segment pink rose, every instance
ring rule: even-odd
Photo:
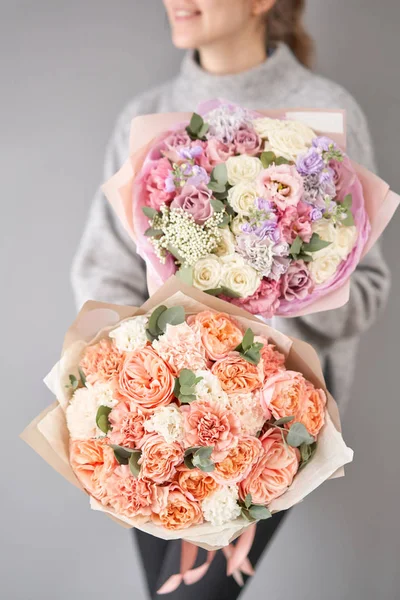
[[[233,142],[236,154],[245,154],[253,156],[257,154],[261,151],[261,147],[262,141],[254,129],[246,125],[242,125],[236,133],[234,137]]]
[[[215,138],[212,138],[206,142],[197,141],[192,144],[195,146],[201,145],[203,152],[196,160],[197,164],[204,168],[209,174],[217,164],[226,162],[229,157],[234,155],[234,146],[231,144],[226,144]]]
[[[311,210],[312,210],[310,206],[303,202],[299,202],[296,207],[288,206],[283,213],[281,218],[279,221],[279,227],[283,238],[287,243],[292,244],[296,237],[299,236],[305,243],[309,242],[312,236],[312,228],[310,214]]]
[[[213,212],[210,200],[211,200],[211,191],[203,184],[196,188],[194,185],[185,185],[177,196],[176,196],[171,204],[171,208],[181,208],[186,212],[192,215],[197,224],[201,225],[212,216]]]
[[[282,295],[286,301],[290,302],[294,300],[302,300],[311,294],[314,288],[314,283],[306,264],[302,261],[295,262],[292,262],[286,272],[282,277],[281,283],[282,285]]]
[[[282,495],[292,483],[293,479],[297,472],[299,467],[299,459],[300,455],[297,449],[287,446],[283,443],[281,432],[274,428],[270,428],[260,439],[264,452],[258,460],[247,477],[240,483],[239,490],[239,495],[243,501],[248,494],[251,494],[253,504],[267,505],[274,499]]]
[[[142,454],[139,463],[141,467],[139,475],[140,479],[147,479],[155,483],[160,484],[171,481],[176,473],[176,467],[183,463],[184,455],[182,446],[177,442],[167,443],[161,435],[156,434],[152,434],[147,437],[142,446]]]
[[[191,144],[191,140],[187,133],[183,130],[178,130],[180,131],[171,132],[163,141],[160,147],[161,153],[172,162],[179,163],[182,161],[182,157],[179,155],[178,150],[184,147],[189,147]]]
[[[230,298],[221,296],[221,298],[244,309],[253,314],[262,314],[263,317],[267,318],[271,318],[275,313],[279,307],[280,303],[281,287],[280,281],[265,279],[262,279],[259,287],[253,295],[246,298]]]
[[[262,171],[259,177],[259,181],[264,191],[266,199],[273,202],[282,210],[286,209],[289,206],[296,206],[300,200],[303,192],[303,180],[293,165],[284,164],[280,165],[273,165]]]
[[[141,516],[148,520],[153,513],[158,513],[166,507],[168,495],[168,488],[160,487],[151,482],[139,479],[132,475],[128,465],[120,465],[106,481],[106,499],[109,505],[114,509],[116,513],[131,518]]]
[[[211,458],[215,461],[221,461],[226,457],[230,449],[236,445],[241,429],[240,421],[232,411],[222,408],[211,402],[205,401],[196,401],[184,406],[181,409],[184,415],[185,423],[185,447],[204,446],[213,446],[214,450]]]
[[[145,416],[138,406],[134,402],[121,401],[110,413],[108,418],[112,428],[109,438],[111,443],[128,448],[135,448],[140,447],[140,444],[145,434],[144,425]]]
[[[170,203],[174,196],[174,193],[166,191],[165,184],[167,178],[171,172],[171,165],[168,159],[164,157],[159,160],[155,166],[151,168],[145,180],[145,187],[148,193],[148,200],[147,204],[152,208],[159,210],[162,205]]]
[[[341,201],[343,200],[346,194],[348,194],[356,179],[356,174],[350,159],[345,155],[342,162],[334,161],[330,161],[329,166],[333,171],[333,178],[336,189],[337,198]]]
[[[261,393],[260,403],[264,410],[270,410],[275,419],[279,419],[284,417],[293,416],[298,422],[305,409],[307,398],[307,392],[306,381],[302,374],[296,371],[287,370],[279,372],[268,379]]]

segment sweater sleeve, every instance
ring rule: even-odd
[[[147,297],[147,289],[144,263],[136,252],[135,245],[123,228],[103,194],[99,188],[93,200],[83,234],[74,258],[71,274],[71,280],[77,307],[81,307],[83,303],[89,299],[128,305],[141,305]],[[128,156],[129,134],[130,122],[136,111],[131,106],[119,119],[106,151],[104,170],[104,181],[110,178],[122,165]]]
[[[390,287],[390,273],[381,251],[379,243],[376,243],[360,263],[351,277],[350,296],[348,303],[339,309],[313,314],[300,318],[301,328],[307,330],[311,333],[321,335],[327,342],[359,335],[368,329],[376,320],[386,304]],[[353,110],[347,113],[352,116],[348,124],[348,153],[350,157],[372,171],[376,171],[370,134],[365,117],[354,101]]]

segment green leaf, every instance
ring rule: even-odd
[[[251,505],[249,509],[249,513],[252,518],[256,520],[261,520],[270,518],[272,515],[270,511],[269,511],[267,507],[260,505]]]
[[[86,381],[87,383],[86,377],[82,369],[79,366],[78,371],[80,376],[80,380],[83,386],[86,386]]]
[[[223,194],[225,191],[225,186],[222,184],[218,182],[214,181],[210,181],[207,185],[208,188],[212,191],[217,194]]]
[[[225,163],[221,163],[217,165],[216,165],[212,171],[211,176],[211,181],[215,181],[224,186],[228,183],[228,181],[227,168]]]
[[[311,255],[307,254],[299,253],[301,254],[297,255],[296,260],[301,260],[305,262],[313,262],[313,258]]]
[[[221,287],[217,288],[215,288],[207,290],[205,290],[205,293],[214,296],[218,296],[222,294],[223,294],[223,288]]]
[[[179,325],[185,321],[185,312],[183,306],[174,306],[162,312],[157,321],[157,327],[165,332],[168,324],[173,325]]]
[[[184,267],[182,265],[176,273],[176,276],[182,281],[187,284],[191,286],[193,285],[193,267]]]
[[[192,460],[193,456],[191,454],[184,457],[184,463],[187,468],[192,469],[190,470],[197,468],[193,465]]]
[[[151,344],[156,338],[157,340],[157,336],[152,335],[150,331],[147,328],[145,332],[147,338],[150,342]]]
[[[287,417],[283,417],[274,422],[273,425],[277,426],[286,424],[294,420],[295,417],[293,416],[285,416]]]
[[[140,450],[134,450],[131,454],[130,458],[129,459],[129,464],[130,472],[136,477],[140,476],[139,475],[141,466],[138,463],[142,453]]]
[[[194,133],[198,134],[202,127],[204,123],[204,121],[202,117],[198,114],[197,113],[193,113],[193,114],[190,121],[189,128],[192,133]]]
[[[132,450],[118,445],[112,444],[110,445],[114,452],[114,455],[119,464],[127,464],[129,463],[129,459],[133,451],[134,450]]]
[[[150,333],[156,338],[160,335],[162,334],[162,332],[158,326],[158,320],[161,315],[167,310],[167,306],[161,305],[155,309],[151,315],[149,319],[147,328]]]
[[[296,422],[290,427],[286,440],[288,445],[294,447],[299,447],[303,444],[309,445],[315,442],[314,438],[310,435],[305,426],[302,423]]]
[[[242,516],[247,520],[251,522],[255,521],[254,520],[251,516],[249,510],[246,508],[242,508],[241,513]]]
[[[222,220],[219,224],[218,227],[221,228],[225,227],[230,224],[230,217],[228,214],[224,214]]]
[[[189,369],[186,369],[186,368],[181,370],[179,377],[180,384],[184,386],[192,386],[196,380],[196,376],[194,372]]]
[[[197,446],[199,447],[191,447],[187,448],[184,452],[184,456],[187,456],[193,454],[198,451],[201,447],[202,446]]]
[[[202,127],[200,129],[197,134],[197,137],[200,139],[204,139],[205,136],[209,129],[209,124],[207,123],[203,123]]]
[[[151,227],[145,230],[144,234],[147,237],[157,237],[163,235],[163,231],[152,227]]]
[[[285,158],[281,156],[276,159],[275,164],[278,166],[284,164],[290,164],[290,161]]]
[[[276,155],[271,151],[266,151],[268,152],[263,152],[260,157],[262,164],[265,169],[269,167],[272,163],[276,162]]]
[[[239,298],[240,296],[241,295],[237,293],[224,286],[221,287],[222,291],[221,293],[226,296],[232,298]]]
[[[306,252],[311,253],[316,252],[330,245],[331,245],[332,242],[326,241],[321,239],[319,235],[317,233],[313,233],[313,234],[309,243],[307,244],[303,244],[302,249],[303,252]]]
[[[188,403],[189,404],[197,399],[196,395],[192,394],[188,395],[181,395],[180,394],[179,399],[182,404]]]
[[[70,374],[69,377],[70,385],[65,387],[72,387],[73,390],[76,390],[79,384],[79,380],[72,374]]]
[[[252,502],[252,497],[250,493],[246,495],[244,502],[244,504],[247,509],[251,506]]]
[[[224,203],[222,201],[215,199],[212,198],[210,201],[212,207],[214,211],[214,212],[219,213],[224,211],[225,207]]]
[[[317,443],[315,442],[311,444],[303,444],[300,446],[301,462],[300,469],[304,468],[308,462],[312,459],[316,451],[317,447]]]
[[[214,447],[212,446],[202,446],[204,447],[199,447],[196,451],[195,455],[202,459],[210,459],[211,456],[214,449]]]
[[[111,426],[108,419],[108,415],[109,415],[112,409],[108,406],[100,405],[97,411],[96,418],[96,423],[98,427],[103,433],[107,434]]]
[[[248,350],[252,345],[254,341],[254,334],[250,327],[245,332],[241,345],[244,351]]]
[[[293,242],[289,250],[290,254],[295,255],[299,254],[302,246],[303,245],[303,241],[300,236],[297,236]]]
[[[353,226],[354,224],[354,219],[353,215],[350,210],[349,210],[346,215],[346,217],[345,219],[341,221],[341,224],[345,226]]]
[[[143,206],[142,209],[143,213],[151,220],[159,214],[157,210],[153,208],[147,206]]]
[[[343,200],[341,204],[344,208],[349,209],[352,207],[352,194],[347,194]]]

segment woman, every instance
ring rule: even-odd
[[[135,115],[156,112],[193,111],[199,102],[212,98],[221,97],[251,108],[305,107],[346,108],[348,121],[348,151],[350,156],[370,169],[374,168],[370,137],[364,116],[353,98],[341,87],[312,73],[308,68],[312,57],[312,44],[302,25],[303,0],[164,0],[172,30],[173,42],[177,47],[191,49],[185,56],[179,75],[173,80],[135,99],[120,116],[106,155],[104,180],[108,178],[118,170],[127,157],[130,122]],[[389,286],[389,274],[379,249],[376,245],[358,268],[352,278],[350,302],[338,310],[297,319],[278,320],[278,328],[312,343],[319,352],[331,390],[342,406],[346,400],[354,369],[354,362],[359,335],[374,322],[385,303]],[[114,216],[100,191],[94,201],[83,237],[74,262],[72,278],[78,306],[88,299],[92,299],[139,306],[147,297],[144,265],[135,252],[135,248]],[[152,597],[160,584],[179,567],[179,545],[155,539],[139,532],[138,541]],[[192,588],[180,587],[170,598],[186,598],[193,594],[208,600],[235,599],[241,591],[233,580],[225,577],[223,560],[220,555],[214,562],[207,576]],[[258,532],[250,555],[253,565],[258,560],[282,518],[282,514],[258,524]]]

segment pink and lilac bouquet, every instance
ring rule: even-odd
[[[67,335],[62,358],[45,381],[59,400],[29,426],[22,436],[53,466],[88,493],[92,509],[104,511],[121,522],[165,539],[182,539],[211,550],[228,546],[233,538],[245,534],[243,544],[249,549],[254,529],[251,525],[295,504],[352,459],[352,451],[346,447],[338,429],[336,405],[325,389],[318,359],[310,347],[297,340],[291,340],[238,308],[196,291],[175,280],[139,309],[94,303],[86,304]],[[236,566],[249,570],[242,558]],[[242,555],[243,546],[238,546],[238,556]]]
[[[285,118],[272,118],[231,104],[211,103],[202,116],[194,112],[190,120],[156,136],[131,163],[135,170],[128,192],[131,196],[121,202],[113,181],[105,185],[104,190],[136,241],[138,251],[147,263],[150,293],[174,274],[195,287],[267,318],[277,315],[291,316],[313,311],[317,302],[347,285],[350,276],[367,249],[371,232],[370,220],[376,217],[373,210],[368,210],[359,171],[336,141],[324,135],[319,135],[302,122]],[[345,303],[345,293],[338,302]],[[388,192],[385,187],[382,202]]]

